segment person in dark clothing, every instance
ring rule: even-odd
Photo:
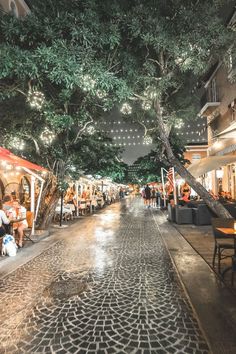
[[[149,209],[150,208],[151,194],[151,188],[147,185],[149,184],[147,184],[144,190],[145,194],[146,205]]]

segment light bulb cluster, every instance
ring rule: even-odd
[[[20,150],[24,150],[25,144],[23,140],[17,137],[14,137],[11,139],[10,146],[13,148]]]
[[[87,127],[87,132],[89,135],[93,135],[95,132],[96,131],[94,126],[92,125],[91,125]]]
[[[143,143],[144,145],[148,145],[152,144],[152,140],[153,141],[151,137],[147,135],[145,137],[144,135]]]
[[[82,77],[82,86],[83,90],[87,92],[93,90],[95,86],[96,82],[90,75],[85,75],[83,76]]]
[[[121,108],[120,111],[122,114],[127,115],[131,114],[132,112],[132,108],[128,103],[124,103]]]
[[[152,105],[150,101],[143,101],[142,104],[142,109],[148,111],[146,110],[150,110]]]
[[[51,144],[55,138],[55,134],[47,128],[44,128],[43,132],[41,133],[40,138],[46,145],[51,145]]]
[[[151,100],[155,100],[153,99],[157,98],[158,95],[156,90],[155,87],[151,86],[149,86],[145,89],[144,94],[144,96]]]
[[[97,89],[96,94],[99,99],[105,98],[107,95],[105,91],[103,90],[98,90]]]
[[[184,123],[182,119],[180,119],[176,121],[174,125],[175,128],[180,129],[184,126]]]
[[[29,103],[30,107],[39,110],[41,110],[44,104],[45,100],[45,95],[41,92],[39,91],[29,90],[27,98],[27,102]]]

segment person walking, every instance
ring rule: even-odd
[[[149,184],[147,184],[144,190],[145,191],[145,195],[146,205],[149,209],[150,208],[151,194],[151,188],[147,185]]]

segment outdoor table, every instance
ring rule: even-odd
[[[217,230],[224,234],[225,238],[229,238],[234,239],[234,257],[236,257],[236,230],[233,228],[225,228],[219,227],[221,228],[216,228],[216,230]],[[232,266],[230,266],[223,270],[222,275],[224,278],[225,273],[231,269],[232,271]]]

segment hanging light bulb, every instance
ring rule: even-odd
[[[43,93],[39,91],[29,90],[27,98],[27,101],[31,107],[32,108],[39,110],[41,110],[43,106],[45,101],[45,97]]]
[[[41,132],[40,139],[47,145],[51,145],[51,144],[55,137],[55,134],[46,127],[46,129],[45,127],[42,133]]]
[[[124,103],[121,108],[120,111],[122,114],[127,115],[131,114],[132,112],[132,108],[128,103]]]

